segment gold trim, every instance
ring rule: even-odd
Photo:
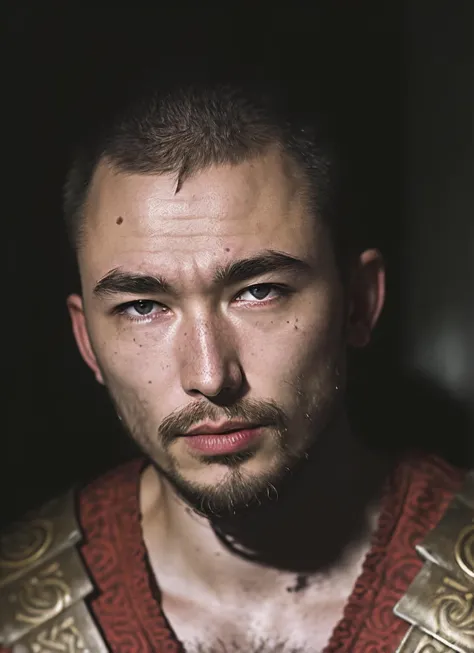
[[[460,531],[454,552],[456,562],[465,574],[474,580],[474,517],[472,523]]]
[[[15,570],[30,566],[42,557],[48,550],[53,540],[54,525],[51,521],[43,519],[36,519],[25,523],[19,524],[15,530],[7,534],[0,535],[0,570]]]
[[[459,653],[474,653],[474,472],[469,472],[461,491],[452,501],[436,528],[431,531],[416,550],[426,562],[406,593],[394,608],[394,613],[412,625],[398,650],[401,653],[435,653],[449,651],[455,651]]]
[[[82,600],[55,617],[42,626],[31,631],[21,640],[14,645],[12,653],[108,653],[108,649],[91,615],[83,601]]]
[[[0,612],[2,616],[3,636],[5,645],[9,646],[22,637],[32,628],[43,624],[91,592],[93,588],[78,554],[74,548],[70,548],[62,553],[55,559],[33,570],[5,588],[0,597]]]
[[[73,491],[48,503],[35,513],[31,513],[20,521],[14,524],[7,530],[0,533],[0,589],[19,578],[33,568],[52,558],[65,549],[79,542],[81,536],[75,515]]]
[[[74,496],[72,491],[67,494],[47,504],[35,513],[31,513],[7,531],[0,534],[0,645],[12,649],[13,653],[108,653],[108,648],[84,602],[84,598],[92,592],[93,586],[88,576],[80,555],[74,546],[82,539],[75,513]]]
[[[452,653],[453,649],[450,648],[413,626],[409,630],[395,653]]]

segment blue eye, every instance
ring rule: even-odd
[[[128,306],[129,309],[132,308],[141,316],[146,316],[150,314],[155,306],[156,302],[149,300],[137,300]]]
[[[257,284],[247,288],[238,295],[236,299],[239,301],[258,303],[268,300],[277,299],[285,294],[285,289],[280,286],[272,284]],[[245,293],[251,296],[246,298],[244,298]]]
[[[269,293],[271,292],[272,288],[271,286],[263,285],[257,285],[250,288],[249,287],[249,292],[253,295],[255,299],[260,300],[262,300],[268,298]]]
[[[123,315],[132,320],[139,321],[154,317],[161,313],[165,313],[168,309],[164,305],[152,300],[136,300],[122,304],[113,311],[120,315]]]

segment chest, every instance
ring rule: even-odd
[[[186,653],[276,653],[319,653],[325,648],[336,625],[342,616],[346,600],[339,598],[335,598],[322,602],[310,590],[298,592],[288,593],[288,596],[276,596],[258,601],[249,597],[246,602],[244,597],[231,607],[227,601],[197,604],[185,599],[166,595],[162,595],[162,604],[165,615],[177,638],[182,644]]]

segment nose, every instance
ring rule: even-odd
[[[219,401],[225,403],[235,400],[242,391],[244,383],[244,375],[239,360],[236,343],[229,329],[218,319],[204,319],[182,325],[181,332],[179,336],[179,361],[182,387],[187,394],[194,397],[203,396],[215,402]]]

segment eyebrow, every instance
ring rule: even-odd
[[[220,267],[215,270],[213,277],[214,284],[228,286],[244,282],[265,274],[277,272],[290,272],[307,275],[312,269],[310,263],[284,253],[272,250],[266,250],[260,254],[252,257],[239,260]],[[108,273],[96,284],[93,293],[96,297],[103,297],[116,294],[155,295],[171,295],[178,296],[179,292],[161,275],[151,275],[124,271],[119,268],[115,268]]]
[[[308,274],[311,270],[310,264],[298,258],[289,255],[285,253],[272,250],[266,250],[265,252],[250,258],[239,260],[217,269],[214,274],[214,280],[215,284],[231,285],[249,280],[255,277],[270,273],[287,271],[295,273]]]
[[[169,283],[161,276],[143,274],[124,271],[118,268],[112,270],[95,285],[93,292],[94,296],[101,297],[118,294],[134,294],[138,295],[149,294],[173,294],[173,290]]]

